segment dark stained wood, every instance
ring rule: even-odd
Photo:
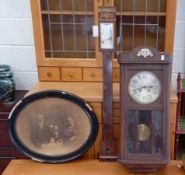
[[[17,102],[18,101],[24,96],[27,91],[23,90],[18,90],[20,91],[16,91],[15,94],[15,102],[10,104],[3,103],[0,99],[0,112],[10,112],[13,107]]]
[[[27,92],[28,91],[15,91],[15,102],[11,104],[4,104],[1,100],[0,103],[0,174],[2,173],[10,161],[13,159],[21,158],[25,158],[25,156],[15,148],[13,144],[10,139],[8,132],[8,117],[10,112],[14,106],[18,101],[22,99]]]
[[[140,50],[146,47],[140,47],[135,49],[129,53],[123,54],[117,59],[121,67],[120,79],[121,79],[120,87],[121,119],[121,131],[120,144],[121,146],[119,155],[118,160],[132,171],[135,172],[153,172],[167,164],[169,160],[169,101],[171,72],[170,65],[171,67],[172,58],[168,55],[159,53],[156,49],[152,48],[147,48],[151,53],[149,52],[143,55]],[[129,82],[133,75],[141,71],[148,71],[152,72],[157,76],[161,83],[161,93],[157,100],[150,104],[140,104],[133,100],[130,96],[128,90],[128,86]],[[130,110],[141,111],[151,111],[151,115],[147,116],[151,118],[146,125],[149,126],[151,132],[148,141],[142,141],[142,142],[138,140],[137,129],[139,123],[137,115],[131,116],[136,118],[134,127],[128,126],[128,115]],[[158,153],[154,152],[153,147],[157,141],[154,135],[154,127],[152,121],[153,118],[154,120],[153,111],[161,111],[162,120],[161,122],[162,132],[162,151]],[[131,144],[128,141],[129,134],[132,134],[134,139],[134,152],[130,153],[128,150],[128,144]],[[148,153],[141,152],[142,149],[138,149],[138,144],[144,144],[144,142],[146,147],[145,151],[148,150]]]
[[[116,148],[116,142],[113,137],[113,111],[112,113],[113,108],[112,103],[113,105],[113,99],[112,70],[112,60],[114,48],[103,49],[101,47],[101,34],[99,38],[100,47],[103,57],[103,138],[100,147],[100,152],[99,156],[100,160],[105,161],[110,161],[115,160],[117,159]],[[101,22],[104,23],[113,23],[114,27],[114,37],[113,35],[114,42],[114,46],[115,48],[115,27],[116,15],[116,11],[115,7],[111,6],[112,7],[99,7],[99,26]]]
[[[185,94],[184,90],[182,86],[182,81],[185,81],[183,78],[182,80],[181,73],[178,73],[177,80],[177,94],[178,100],[177,104],[176,117],[175,136],[174,153],[174,158],[175,160],[178,159],[178,154],[180,139],[180,135],[184,135],[185,133],[185,129],[184,131],[181,127],[181,117],[184,117],[185,113],[184,110],[185,112],[185,105],[184,103],[185,99],[184,101]]]
[[[110,52],[104,52],[103,55],[104,66],[103,73],[103,79],[104,77],[103,86],[103,139],[101,143],[100,150],[100,154],[99,156],[100,160],[105,160],[103,161],[111,160],[115,160],[117,159],[116,152],[116,143],[113,137],[113,116],[112,112],[113,96],[112,77],[112,53]]]

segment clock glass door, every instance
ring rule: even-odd
[[[160,155],[162,154],[163,146],[163,128],[162,111],[142,110],[129,110],[128,113],[127,124],[128,122],[127,135],[127,154],[130,155],[134,154],[135,155],[139,154],[154,155]]]

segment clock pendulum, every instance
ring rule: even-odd
[[[99,23],[100,45],[100,49],[103,55],[103,139],[101,143],[100,150],[100,154],[99,156],[100,160],[106,161],[115,160],[117,159],[116,150],[116,145],[113,137],[112,112],[112,97],[113,95],[112,90],[113,92],[112,85],[112,57],[115,45],[115,29],[116,11],[114,7],[100,7],[99,10]]]
[[[153,48],[139,47],[128,53],[122,53],[118,59],[120,66],[120,89],[121,123],[120,152],[117,160],[134,172],[151,172],[155,171],[159,168],[165,166],[169,160],[169,103],[170,79],[172,58],[168,55],[162,54]]]

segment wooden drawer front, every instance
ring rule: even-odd
[[[7,121],[9,120],[5,119],[0,119],[0,147],[13,146],[13,144],[10,140],[9,134],[8,131]]]
[[[102,68],[84,68],[83,71],[83,80],[86,81],[103,81],[103,76],[102,75],[103,73]]]
[[[60,73],[60,68],[58,67],[40,67],[38,68],[39,76],[40,81],[59,81],[61,80],[60,76],[61,78]]]
[[[61,72],[62,70],[62,81],[82,81],[82,68],[62,68]]]
[[[24,154],[19,151],[14,147],[8,147],[4,148],[1,148],[0,151],[0,158],[7,158],[5,157],[12,158],[25,158],[23,159],[27,158],[29,158],[24,155]]]
[[[9,115],[9,113],[7,112],[1,112],[0,115],[0,120],[7,120]]]
[[[113,76],[112,74],[113,78],[113,82],[120,82],[120,73],[119,68],[113,68]]]

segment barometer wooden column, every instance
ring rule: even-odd
[[[100,149],[100,154],[99,156],[100,160],[114,160],[117,158],[116,153],[116,145],[113,137],[112,112],[112,101],[113,103],[112,96],[113,96],[112,89],[112,57],[115,45],[115,27],[116,15],[116,11],[114,7],[100,7],[99,10],[99,22],[100,50],[102,51],[103,57],[103,138]]]
[[[156,49],[141,47],[135,49],[129,53],[123,54],[119,57],[119,61],[121,68],[121,83],[120,87],[121,101],[121,128],[120,147],[120,151],[118,160],[132,171],[135,172],[146,172],[155,171],[159,168],[167,164],[169,160],[169,99],[171,72],[170,70],[172,59],[169,55],[159,53]]]

